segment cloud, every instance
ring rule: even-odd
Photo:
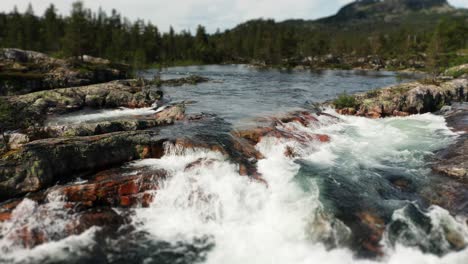
[[[261,18],[273,18],[277,20],[283,20],[292,18],[313,19],[331,15],[337,12],[340,7],[352,1],[352,0],[231,0],[85,0],[85,6],[94,10],[101,7],[109,13],[114,8],[133,21],[139,18],[149,21],[156,25],[163,31],[167,31],[171,24],[176,30],[189,29],[193,32],[198,24],[205,25],[209,32],[214,32],[218,27],[222,30],[230,28],[249,19]],[[20,11],[24,11],[30,1],[33,5],[36,14],[42,14],[52,1],[62,14],[68,14],[73,0],[0,0],[0,11],[11,11],[16,4]],[[468,0],[450,0],[451,4],[460,7],[468,7]]]

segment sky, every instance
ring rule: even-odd
[[[232,28],[238,24],[250,19],[261,18],[272,18],[278,21],[292,18],[315,19],[335,14],[341,6],[353,0],[84,0],[85,6],[95,11],[100,7],[108,13],[114,8],[124,16],[133,21],[139,18],[149,21],[158,26],[161,31],[167,31],[172,24],[176,32],[187,28],[193,32],[198,24],[205,26],[210,33],[218,29],[223,30]],[[41,15],[52,2],[61,14],[69,14],[72,0],[0,0],[0,11],[11,11],[15,4],[22,13],[30,2],[36,14]],[[468,8],[468,0],[448,0],[454,6]]]

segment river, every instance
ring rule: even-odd
[[[162,182],[150,207],[133,209],[130,214],[131,223],[110,236],[100,237],[98,227],[81,234],[27,249],[9,243],[7,234],[25,222],[50,230],[51,234],[63,230],[64,221],[38,222],[36,216],[43,209],[32,201],[26,201],[18,207],[15,221],[0,225],[0,262],[33,263],[81,263],[85,261],[96,263],[290,263],[467,263],[468,250],[457,248],[457,242],[468,243],[468,229],[463,218],[451,215],[447,210],[432,203],[442,198],[435,192],[444,185],[444,180],[431,172],[430,164],[433,153],[453,142],[457,135],[448,128],[443,117],[429,114],[373,120],[359,117],[339,116],[330,108],[323,115],[312,113],[315,123],[303,127],[295,122],[277,125],[297,137],[289,138],[264,137],[256,147],[264,158],[258,161],[257,167],[266,184],[240,175],[238,165],[230,157],[215,151],[198,148],[185,149],[168,144],[164,156],[159,159],[146,159],[126,164],[123,169],[129,171],[165,169],[170,176]],[[174,78],[196,73],[213,80],[196,86],[164,87],[165,101],[187,101],[188,114],[206,113],[208,120],[195,124],[180,123],[157,130],[162,134],[187,137],[224,144],[230,132],[263,124],[267,117],[298,110],[311,111],[313,103],[329,100],[344,92],[351,94],[410,80],[417,77],[389,72],[326,71],[317,72],[266,70],[227,65],[221,66],[176,67],[163,70],[162,78]],[[150,108],[135,110],[129,109],[80,113],[54,119],[52,123],[73,123],[150,113],[155,110]],[[51,196],[48,211],[60,214],[63,201]],[[319,134],[328,135],[330,141],[299,141],[295,139]],[[380,239],[370,246],[362,242],[376,233]],[[142,75],[150,79],[157,71],[146,71]],[[294,148],[294,155],[284,155],[287,148]],[[192,169],[189,165],[198,161],[200,165]]]

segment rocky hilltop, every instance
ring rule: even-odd
[[[322,22],[340,22],[354,20],[371,19],[369,18],[385,17],[394,14],[402,14],[420,11],[425,11],[446,12],[456,10],[445,0],[372,0],[358,0],[347,5],[340,9],[338,13],[335,15],[322,20]]]

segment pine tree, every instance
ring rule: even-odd
[[[52,3],[46,10],[44,14],[43,25],[43,50],[49,52],[54,51],[58,51],[60,48],[60,44],[59,40],[62,33],[61,26],[61,21],[56,12],[55,6]]]
[[[69,56],[80,57],[82,60],[88,44],[91,44],[88,38],[89,34],[88,29],[88,21],[89,11],[85,10],[81,1],[73,2],[72,8],[71,15],[68,20],[64,40],[64,48],[65,54]]]

